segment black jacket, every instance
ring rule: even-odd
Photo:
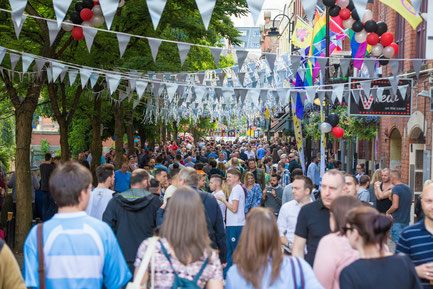
[[[134,272],[133,264],[135,260],[138,248],[142,241],[154,235],[154,230],[156,227],[156,213],[162,204],[158,197],[151,194],[142,198],[130,199],[124,198],[121,193],[115,193],[109,202],[103,215],[103,219],[113,230],[118,240],[121,249],[130,269]]]

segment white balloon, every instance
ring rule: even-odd
[[[383,50],[383,45],[379,43],[377,45],[373,46],[372,45],[371,52],[374,56],[379,57],[381,54],[382,56]]]
[[[363,21],[365,24],[365,22],[373,19],[373,14],[371,10],[366,9],[363,17]]]
[[[350,29],[355,21],[355,20],[350,17],[349,19],[343,21],[343,27],[346,29]]]
[[[337,0],[336,6],[337,5],[342,9],[347,8],[347,7],[349,4],[349,0]]]
[[[74,29],[73,23],[69,20],[67,20],[62,23],[62,28],[63,30],[68,32],[72,31],[73,27]]]
[[[325,133],[329,133],[332,129],[332,128],[331,124],[327,123],[328,122],[323,122],[320,126],[321,132]]]
[[[359,43],[364,43],[366,41],[368,33],[364,30],[360,31],[362,32],[357,32],[355,35],[355,41]]]
[[[387,58],[392,58],[394,56],[395,52],[394,48],[392,46],[388,46],[383,49],[383,55]]]
[[[103,16],[93,16],[91,20],[90,20],[93,26],[99,26],[104,24],[105,20]]]
[[[102,10],[100,5],[95,5],[92,9],[93,15],[96,16],[101,16],[102,14]]]

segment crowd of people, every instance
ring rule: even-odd
[[[260,140],[227,142],[201,139],[196,146],[192,141],[173,142],[126,153],[118,171],[114,166],[114,150],[101,159],[101,165],[96,168],[97,187],[92,185],[92,176],[88,168],[92,155],[80,154],[77,161],[53,164],[49,153],[40,167],[40,186],[43,193],[43,222],[32,228],[25,243],[23,277],[7,245],[0,242],[0,279],[0,288],[121,288],[169,288],[329,288],[433,288],[433,183],[426,183],[418,206],[418,223],[409,226],[412,195],[410,188],[404,184],[398,170],[378,169],[369,177],[363,164],[357,164],[355,174],[343,173],[340,161],[330,161],[326,173],[321,177],[319,167],[320,155],[314,154],[304,173],[293,145],[277,141],[270,144]]]

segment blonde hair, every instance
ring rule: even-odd
[[[381,182],[382,182],[382,169],[377,169],[374,173],[371,180],[371,184],[373,184],[378,181]]]
[[[221,188],[223,191],[225,195],[226,199],[228,199],[230,195],[231,191],[231,190],[227,183],[225,182],[227,181],[223,181],[221,187]]]

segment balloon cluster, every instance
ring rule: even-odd
[[[102,10],[99,1],[88,0],[84,0],[81,2],[77,2],[75,5],[75,11],[70,14],[70,20],[63,22],[62,27],[65,31],[71,32],[72,36],[75,40],[80,40],[84,38],[83,28],[74,26],[74,24],[91,27],[103,25],[105,20],[102,14]]]
[[[359,16],[352,1],[350,0],[323,0],[323,2],[329,9],[330,16],[335,17],[339,16],[343,21],[343,27],[347,29],[351,28],[355,33],[355,41],[359,43],[363,43],[366,41],[371,46],[371,54],[376,57],[383,57],[388,59],[391,58],[397,54],[399,49],[398,45],[394,41],[394,37],[392,33],[388,32],[388,28],[386,23],[373,21],[373,15],[372,11],[367,9],[364,14],[362,21]]]
[[[326,133],[328,133],[332,131],[332,133],[336,138],[340,138],[344,136],[344,130],[340,127],[337,126],[340,120],[338,114],[330,114],[320,126],[321,132]]]

